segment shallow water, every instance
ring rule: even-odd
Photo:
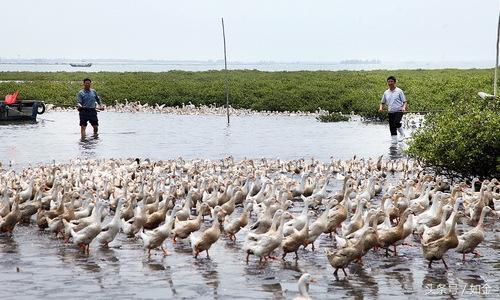
[[[461,256],[451,250],[445,257],[450,268],[446,271],[440,262],[435,262],[432,269],[428,269],[418,242],[413,240],[414,246],[399,246],[397,257],[371,252],[363,258],[364,265],[350,264],[347,280],[339,271],[340,281],[336,281],[322,248],[332,247],[332,240],[324,234],[316,241],[316,251],[299,249],[300,260],[296,261],[289,254],[286,261],[273,260],[264,266],[259,266],[254,256],[247,265],[241,249],[246,230],[240,232],[235,243],[223,237],[210,250],[211,259],[207,259],[203,252],[198,259],[193,259],[188,241],[166,242],[169,255],[165,257],[156,250],[149,260],[139,239],[128,239],[121,233],[107,250],[92,242],[89,256],[85,255],[76,247],[37,229],[36,225],[17,226],[12,236],[0,235],[0,299],[60,298],[123,299],[138,298],[159,299],[163,298],[206,299],[290,299],[298,295],[297,280],[303,272],[311,273],[318,281],[310,286],[310,294],[314,299],[351,298],[379,299],[424,298],[474,298],[480,296],[484,298],[496,298],[499,291],[500,241],[494,219],[490,217],[486,222],[486,239],[477,249],[484,256],[461,263]],[[78,116],[74,113],[50,113],[42,116],[51,120],[32,125],[14,125],[0,126],[0,155],[4,164],[14,159],[14,167],[23,167],[29,162],[65,161],[76,157],[149,157],[153,159],[173,158],[181,155],[185,158],[218,158],[232,154],[235,158],[250,157],[278,157],[288,159],[313,156],[327,161],[331,155],[345,160],[356,154],[364,157],[389,156],[389,143],[386,125],[354,123],[322,124],[309,117],[234,117],[230,127],[225,126],[225,117],[211,116],[189,116],[100,113],[101,130],[99,138],[83,142],[79,140]],[[331,188],[339,191],[341,182],[335,181]],[[459,231],[470,228],[461,223]],[[301,211],[298,204],[292,211]],[[208,220],[203,226],[211,226]]]
[[[264,157],[271,158],[292,159],[313,157],[327,162],[331,155],[338,159],[347,159],[356,154],[362,157],[374,157],[382,155],[389,155],[389,133],[388,126],[384,124],[368,124],[360,122],[320,123],[312,117],[266,116],[235,116],[231,118],[231,123],[229,127],[225,116],[172,115],[162,114],[99,112],[100,133],[97,139],[91,137],[92,126],[86,127],[89,138],[81,142],[78,113],[74,112],[55,112],[38,116],[41,120],[36,124],[22,124],[0,125],[0,161],[6,166],[11,159],[16,164],[47,162],[55,159],[59,162],[79,157],[136,157],[156,159],[175,158],[181,156],[187,159],[196,158],[218,159],[232,154],[237,160],[245,157],[256,158]],[[400,151],[396,151],[395,155],[400,155]]]

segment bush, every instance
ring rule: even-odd
[[[470,101],[462,100],[452,104],[443,112],[428,116],[423,126],[414,133],[408,152],[412,156],[421,160],[428,166],[432,167],[439,173],[466,178],[478,176],[484,178],[498,177],[500,173],[500,159],[499,155],[500,143],[500,117],[499,112],[500,106],[498,100],[490,100],[474,99]]]

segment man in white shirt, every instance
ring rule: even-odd
[[[397,134],[399,131],[400,137],[401,142],[405,137],[401,122],[402,117],[406,110],[406,106],[407,102],[404,93],[400,88],[396,87],[396,79],[393,75],[387,78],[388,89],[384,93],[381,100],[379,110],[381,113],[384,109],[384,103],[388,108],[389,128],[390,126],[391,137],[392,143],[398,143]]]

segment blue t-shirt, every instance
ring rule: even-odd
[[[96,108],[96,102],[100,104],[101,104],[101,100],[96,91],[93,89],[87,90],[83,89],[78,92],[77,97],[77,103],[81,104],[82,107],[87,108]]]

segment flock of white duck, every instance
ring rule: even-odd
[[[224,106],[208,105],[201,105],[197,106],[189,102],[180,106],[168,106],[165,104],[158,104],[150,105],[147,103],[142,104],[140,101],[135,101],[129,102],[126,98],[124,102],[115,101],[114,105],[103,106],[102,111],[125,113],[143,113],[164,114],[187,115],[216,115],[223,116],[227,114],[227,110]],[[314,112],[310,112],[294,111],[295,112],[285,111],[281,112],[275,111],[257,111],[249,109],[237,108],[229,107],[230,115],[235,116],[252,116],[256,115],[269,116],[315,116],[329,114],[329,110],[325,110],[320,107]],[[405,128],[412,128],[419,127],[422,123],[424,119],[424,115],[407,113],[402,121]],[[46,104],[47,111],[54,111],[58,112],[65,111],[76,111],[75,107],[59,107],[52,104]],[[359,121],[363,119],[352,112],[350,115],[350,121]]]
[[[223,106],[218,106],[214,103],[209,105],[195,105],[190,102],[187,104],[182,103],[180,106],[168,106],[165,104],[156,104],[152,105],[138,101],[129,101],[126,99],[122,102],[115,101],[114,105],[107,105],[102,107],[103,111],[126,113],[142,113],[165,114],[188,115],[227,115],[227,108]],[[319,114],[324,114],[329,112],[320,108],[315,112],[304,112],[300,111],[292,112],[286,111],[282,112],[272,111],[257,111],[249,109],[236,108],[230,107],[229,111],[231,115],[236,115],[241,116],[246,115],[250,116],[255,115],[271,115],[294,116],[315,116]],[[72,111],[77,108],[72,107],[61,107],[51,104],[47,104],[46,107],[48,111]]]
[[[140,238],[149,256],[154,249],[161,249],[166,256],[165,241],[170,238],[174,243],[189,238],[195,258],[204,252],[208,258],[211,246],[224,234],[230,242],[234,241],[242,228],[247,228],[239,234],[244,237],[242,257],[256,256],[263,265],[279,251],[284,260],[291,252],[297,260],[301,246],[315,252],[315,243],[321,235],[331,236],[333,246],[323,249],[337,277],[339,269],[347,276],[345,269],[349,264],[359,262],[368,251],[381,249],[397,254],[397,247],[409,240],[420,241],[424,256],[430,268],[433,261],[441,260],[446,268],[445,255],[451,248],[465,259],[467,253],[479,254],[474,250],[485,238],[483,226],[486,216],[491,213],[497,220],[500,209],[500,185],[497,179],[479,181],[475,178],[469,186],[464,182],[450,184],[445,178],[427,173],[416,162],[409,160],[361,159],[318,161],[313,159],[288,161],[267,159],[234,161],[232,157],[219,160],[198,160],[186,161],[181,158],[165,161],[129,159],[76,160],[66,164],[51,164],[27,168],[17,173],[11,170],[0,173],[0,233],[13,234],[16,224],[36,223],[39,229],[49,231],[67,241],[71,240],[88,254],[91,243],[107,246],[120,234]],[[457,236],[456,224],[460,221],[474,226]],[[302,287],[312,280],[309,274],[301,282]],[[211,222],[210,226],[201,226],[206,222]]]

